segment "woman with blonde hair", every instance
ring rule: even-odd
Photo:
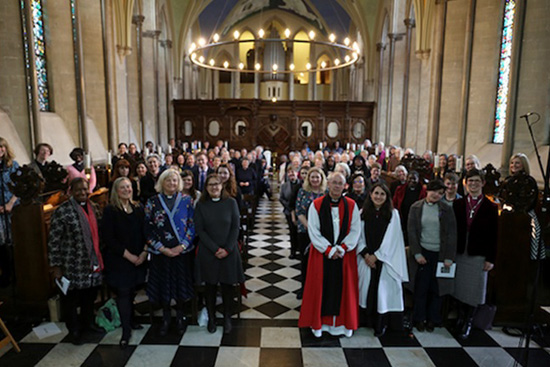
[[[161,174],[155,186],[157,194],[149,199],[145,207],[145,233],[151,257],[147,294],[151,302],[162,305],[163,311],[163,320],[160,330],[160,336],[167,336],[171,318],[171,299],[176,300],[176,312],[177,330],[180,335],[184,333],[186,325],[184,319],[184,302],[193,298],[193,287],[192,268],[195,230],[193,221],[194,209],[193,202],[190,196],[182,195],[183,183],[181,176],[176,170],[168,169]]]
[[[12,264],[11,255],[5,246],[11,245],[11,213],[14,206],[18,204],[18,198],[10,191],[8,186],[11,181],[10,175],[18,170],[19,164],[14,160],[15,156],[11,148],[8,143],[4,138],[0,137],[0,252],[0,285],[5,285],[9,284]]]
[[[133,304],[138,288],[145,283],[147,250],[144,232],[144,209],[138,202],[133,201],[133,180],[127,177],[119,177],[112,184],[110,203],[104,210],[103,214],[101,232],[105,246],[103,250],[105,280],[117,296],[116,301],[121,320],[123,331],[119,346],[123,349],[127,347],[131,336],[131,329],[142,329],[141,325],[133,321]],[[127,160],[119,160],[116,165],[122,162]]]
[[[298,245],[301,256],[302,288],[296,298],[301,299],[307,273],[308,251],[310,243],[308,232],[308,223],[307,216],[309,207],[314,200],[324,195],[326,190],[327,184],[326,176],[321,168],[315,167],[309,169],[306,177],[303,183],[302,188],[298,191],[296,203],[296,215],[298,219]]]
[[[523,153],[515,153],[510,159],[509,167],[510,173],[511,175],[515,175],[521,173],[519,172],[524,172],[525,174],[530,175],[530,165],[528,157]]]

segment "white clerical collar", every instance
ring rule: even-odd
[[[222,199],[219,197],[217,198],[212,198],[212,201],[214,202],[218,202]]]

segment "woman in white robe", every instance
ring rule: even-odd
[[[408,281],[408,276],[404,240],[398,211],[392,207],[390,190],[383,184],[376,184],[372,189],[364,204],[362,216],[362,232],[357,246],[359,286],[359,304],[362,309],[366,309],[367,324],[373,324],[375,331],[375,336],[381,336],[385,333],[388,323],[387,312],[402,312],[404,308],[402,283]]]

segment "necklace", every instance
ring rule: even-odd
[[[468,205],[470,209],[469,216],[470,219],[472,219],[477,208],[481,203],[483,199],[482,196],[472,207],[472,198],[469,194],[468,197]]]

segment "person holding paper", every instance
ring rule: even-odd
[[[70,188],[71,198],[59,206],[52,215],[48,243],[48,254],[51,271],[56,279],[61,280],[63,276],[70,281],[69,289],[66,295],[62,294],[61,299],[62,307],[66,324],[72,339],[72,344],[80,344],[81,330],[87,330],[98,332],[104,332],[94,324],[94,302],[96,298],[98,289],[102,282],[103,259],[100,251],[98,225],[101,216],[98,207],[88,199],[89,186],[87,181],[79,176],[70,182]],[[79,319],[77,311],[79,306],[81,310]]]
[[[449,267],[453,264],[456,253],[456,222],[454,214],[450,206],[442,203],[441,199],[445,192],[445,186],[441,180],[436,179],[429,182],[426,188],[427,192],[426,198],[416,202],[410,207],[408,222],[409,254],[411,258],[409,271],[410,285],[414,290],[413,324],[419,332],[425,330],[432,332],[436,326],[440,326],[442,322],[441,308],[442,304],[442,296],[453,293],[454,279],[450,278],[437,278],[436,273],[439,262],[441,266]]]
[[[378,337],[384,335],[388,324],[388,312],[402,312],[404,307],[402,283],[408,281],[408,277],[405,248],[399,213],[392,205],[391,194],[388,188],[383,184],[378,183],[373,186],[365,201],[362,212],[361,234],[357,248],[357,256],[359,283],[359,304],[362,309],[366,309],[367,325],[374,324],[374,335]]]
[[[456,329],[461,339],[467,339],[471,331],[474,311],[477,306],[485,303],[488,272],[493,269],[496,255],[498,226],[498,207],[481,193],[485,182],[484,173],[474,168],[466,172],[465,178],[467,195],[463,198],[457,200],[453,203],[453,207],[457,222],[457,246],[455,287],[453,295],[459,302],[459,315]]]
[[[111,193],[110,204],[104,210],[101,229],[102,238],[105,246],[103,250],[105,262],[105,276],[106,282],[114,291],[117,296],[116,302],[120,317],[123,331],[120,343],[121,348],[126,348],[129,342],[132,329],[142,329],[141,325],[133,321],[133,304],[138,288],[145,283],[147,250],[144,232],[144,209],[138,202],[133,201],[133,189],[132,180],[127,177],[119,177],[113,183]],[[118,160],[117,165],[127,160]]]

